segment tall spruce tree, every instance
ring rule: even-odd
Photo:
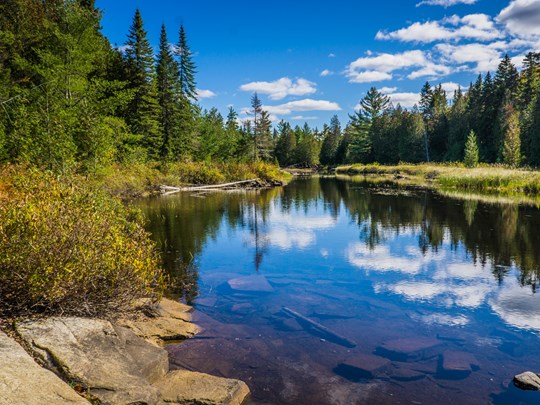
[[[183,23],[180,27],[179,36],[179,40],[176,48],[175,53],[178,58],[180,83],[180,90],[183,96],[190,100],[195,101],[197,98],[195,73],[196,75],[196,66],[193,60],[193,56],[189,46]]]
[[[166,160],[172,158],[173,146],[178,129],[178,97],[179,93],[178,66],[173,57],[168,39],[165,25],[163,24],[161,28],[159,51],[157,58],[156,69],[156,78],[159,104],[160,108],[160,123],[163,136],[161,151],[161,157]]]
[[[502,109],[502,116],[503,122],[500,124],[503,129],[503,135],[504,135],[502,147],[502,162],[511,167],[519,167],[521,160],[521,146],[519,120],[519,113],[514,108],[510,102],[506,102]]]
[[[350,145],[351,160],[366,163],[371,159],[372,152],[371,149],[370,129],[374,119],[381,115],[388,107],[390,103],[390,98],[380,92],[373,86],[367,93],[365,97],[360,102],[360,110],[349,116],[350,120],[350,129],[349,129],[351,136]]]
[[[126,120],[132,131],[142,136],[143,144],[146,148],[149,158],[154,159],[159,158],[162,152],[163,139],[159,123],[160,111],[155,83],[155,71],[153,51],[144,28],[142,17],[139,9],[137,9],[127,37],[125,55],[128,72],[128,80],[134,95],[127,108],[126,115]]]
[[[253,116],[253,121],[252,125],[253,129],[253,160],[256,161],[259,159],[259,144],[261,135],[260,126],[260,121],[263,110],[262,109],[262,103],[256,91],[251,98],[251,113]]]

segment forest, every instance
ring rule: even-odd
[[[197,68],[184,25],[180,26],[174,40],[170,41],[166,26],[162,26],[158,52],[154,55],[140,11],[136,11],[123,47],[114,48],[100,31],[101,13],[91,0],[54,0],[43,2],[31,0],[5,0],[0,6],[0,163],[17,162],[61,172],[96,173],[113,164],[128,166],[135,163],[160,162],[243,162],[264,161],[281,165],[333,166],[345,163],[460,162],[465,159],[470,167],[479,163],[502,163],[512,167],[540,165],[540,53],[528,53],[520,71],[506,55],[494,74],[481,75],[466,89],[457,89],[450,100],[441,85],[424,84],[419,104],[411,109],[392,104],[390,98],[372,87],[360,101],[361,108],[349,115],[349,120],[343,127],[336,115],[320,129],[304,125],[295,127],[283,120],[274,126],[257,93],[253,94],[251,102],[251,119],[241,122],[236,111],[231,106],[225,117],[215,108],[203,110],[198,103],[196,85]]]

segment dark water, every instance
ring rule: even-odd
[[[175,282],[175,295],[195,304],[194,320],[205,329],[197,338],[168,346],[173,366],[244,380],[252,390],[251,404],[485,404],[540,403],[540,393],[519,391],[511,385],[512,376],[526,370],[540,371],[540,297],[536,292],[540,265],[540,211],[534,207],[446,197],[425,190],[400,190],[341,179],[312,178],[295,181],[283,188],[257,192],[219,193],[196,196],[181,194],[142,202],[152,234],[163,250],[166,267]],[[282,309],[286,307],[331,331],[322,330]]]

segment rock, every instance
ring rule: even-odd
[[[404,367],[399,367],[392,370],[390,374],[390,378],[397,381],[404,381],[402,382],[414,381],[422,379],[426,377],[426,374],[420,371]]]
[[[372,378],[383,373],[388,370],[391,364],[389,360],[372,354],[356,353],[350,358],[342,362],[338,367],[343,371],[348,371],[348,374],[352,374],[358,378]]]
[[[194,309],[190,306],[176,301],[164,298],[158,303],[157,310],[158,316],[184,320],[185,321],[191,321],[191,313]]]
[[[235,405],[241,405],[249,394],[249,389],[245,383],[239,380],[219,378],[205,374],[183,370],[177,370],[169,373],[155,385],[160,390],[162,397],[160,404],[174,404]]]
[[[156,404],[159,398],[157,389],[151,386],[149,380],[154,381],[162,377],[168,370],[168,356],[165,350],[152,346],[130,331],[117,326],[115,328],[109,321],[77,318],[50,318],[41,320],[23,322],[16,325],[16,330],[50,368],[55,369],[68,380],[80,382],[93,395],[106,404],[142,403],[147,404]]]
[[[228,281],[228,284],[231,289],[237,292],[264,293],[274,292],[273,288],[264,276],[258,275],[253,275],[249,276],[232,279]]]
[[[439,354],[437,348],[442,344],[439,340],[431,338],[421,337],[416,337],[412,338],[403,338],[387,341],[377,348],[375,353],[396,361],[416,361],[433,357]]]
[[[514,385],[519,388],[525,390],[533,390],[537,391],[540,390],[540,375],[529,371],[525,372],[515,376],[513,380]]]
[[[88,404],[90,403],[80,396],[56,375],[52,372],[39,366],[21,346],[2,332],[0,334],[0,405],[30,405],[53,404]]]
[[[165,341],[180,340],[186,339],[192,337],[200,332],[200,328],[196,325],[190,322],[169,317],[160,317],[148,318],[134,320],[128,319],[119,320],[117,324],[130,329],[137,335],[143,338],[153,344],[159,346]]]
[[[475,357],[470,353],[463,352],[452,350],[446,350],[441,356],[441,371],[447,374],[448,377],[457,378],[462,378],[466,377],[475,369],[479,369],[479,364]]]

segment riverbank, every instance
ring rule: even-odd
[[[110,195],[126,200],[160,194],[162,185],[174,187],[182,187],[192,185],[208,185],[257,179],[261,187],[271,187],[285,184],[293,177],[288,173],[282,171],[275,165],[263,162],[245,163],[180,162],[168,164],[160,164],[156,163],[125,165],[114,165],[103,171],[88,178],[89,183],[95,187],[103,190]]]
[[[0,331],[0,403],[29,405],[46,403],[101,404],[143,403],[148,404],[178,404],[195,403],[240,405],[249,394],[249,389],[244,382],[186,370],[171,370],[167,351],[162,346],[166,341],[190,338],[201,330],[191,322],[191,307],[165,298],[158,304],[140,300],[136,316],[111,320],[96,318],[64,317],[31,318],[14,322],[6,333]]]
[[[521,169],[514,169],[493,165],[487,165],[474,168],[466,168],[461,165],[443,164],[422,164],[416,165],[402,164],[394,166],[370,165],[354,164],[356,165],[341,166],[336,169],[336,173],[346,175],[360,175],[379,178],[401,184],[428,187],[443,190],[460,190],[492,193],[536,195],[540,194],[540,171]]]

